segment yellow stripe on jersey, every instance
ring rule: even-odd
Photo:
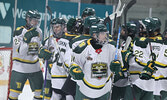
[[[88,81],[87,82],[85,78],[83,78],[83,80],[84,84],[91,88],[96,89],[102,89],[110,79],[111,78],[113,74],[111,74],[108,78],[106,82],[104,82],[106,83],[98,86],[90,84]]]
[[[158,76],[158,77],[154,75],[151,76],[155,79],[159,79],[166,78],[162,75]]]
[[[24,26],[20,26],[22,27],[17,27],[16,30],[17,31],[21,29],[22,28],[24,28]]]
[[[130,71],[130,74],[141,74],[141,72],[139,71]]]
[[[37,59],[33,61],[23,59],[15,57],[11,60],[16,61],[17,61],[25,63],[34,64],[38,62],[40,60],[38,59]]]
[[[140,59],[135,58],[135,61],[139,64],[143,66],[146,66],[147,64],[148,63],[144,63],[142,62],[138,60]]]
[[[155,61],[155,64],[160,67],[164,68],[167,67],[167,65],[159,62],[157,61]]]
[[[10,99],[17,100],[18,98],[19,97],[15,97],[9,96]]]
[[[9,90],[16,93],[22,93],[22,92],[17,90],[11,89]]]
[[[52,78],[67,78],[67,75],[51,75]]]
[[[89,46],[91,44],[90,41],[91,40],[93,39],[89,39],[88,38],[87,43]]]
[[[66,36],[78,36],[75,34],[71,34],[65,33]]]
[[[104,84],[98,86],[94,85],[93,85],[88,82],[87,82],[85,78],[83,78],[83,82],[88,86],[91,88],[97,89],[101,89],[102,88],[106,85]]]

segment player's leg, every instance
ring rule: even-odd
[[[76,91],[75,100],[95,100],[93,99],[92,99],[86,96],[80,92],[79,87],[80,86],[76,85]]]
[[[154,95],[154,100],[161,100],[161,96],[159,95]]]
[[[14,71],[12,71],[11,76],[10,89],[9,100],[17,100],[18,98],[18,97],[22,91],[25,83],[27,79],[27,74],[22,73]]]
[[[161,96],[161,100],[167,100],[167,91],[162,91],[160,92]]]
[[[45,93],[44,100],[50,100],[50,99],[52,95],[51,81],[52,80],[46,80],[45,92],[44,90]],[[43,98],[43,87],[42,89],[42,93],[41,91],[40,97]]]
[[[141,94],[143,90],[139,88],[135,85],[133,85],[133,95],[132,93],[132,87],[128,86],[126,88],[124,99],[125,100],[134,100],[133,96],[134,95],[136,100],[140,100]]]
[[[64,99],[66,94],[62,91],[59,89],[52,89],[52,93],[51,100],[60,100]]]
[[[34,100],[41,100],[40,94],[41,94],[43,82],[43,76],[42,71],[38,71],[38,72],[31,73],[30,72],[28,77],[30,84],[30,86],[32,90],[34,93]]]
[[[141,100],[153,100],[154,99],[153,92],[143,91],[142,90]]]
[[[107,93],[100,97],[95,100],[109,100],[110,94],[110,92]]]

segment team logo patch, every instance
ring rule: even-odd
[[[92,78],[96,78],[101,79],[102,77],[106,77],[109,75],[107,74],[108,68],[106,63],[93,63],[91,67],[92,74],[91,75]]]
[[[29,48],[28,49],[28,53],[29,55],[33,55],[38,54],[38,52],[39,46],[37,42],[32,42],[28,44]]]

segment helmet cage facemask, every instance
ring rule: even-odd
[[[27,21],[28,26],[32,28],[35,28],[40,27],[41,21],[41,19],[33,18],[28,18],[29,21]],[[36,25],[32,24],[32,20],[33,21],[37,23]]]
[[[109,32],[107,31],[108,32],[104,32],[94,33],[97,34],[93,37],[96,42],[96,44],[103,45],[107,43],[108,43],[109,39]],[[104,40],[101,40],[100,38],[100,34],[104,34],[102,35],[106,34],[106,36]]]
[[[64,33],[65,25],[63,24],[52,24],[51,26],[51,30],[53,34],[54,37],[57,38],[61,38],[62,37]],[[56,32],[54,32],[53,25],[60,26],[62,28]]]

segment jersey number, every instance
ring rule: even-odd
[[[56,62],[58,66],[62,66],[63,64],[60,58],[60,55],[58,52],[55,56],[56,60],[54,61]],[[63,52],[65,55],[66,50],[62,48],[60,49],[60,53]],[[62,59],[63,59],[63,58],[62,57]]]
[[[165,49],[164,56],[167,57],[167,49]]]
[[[141,51],[136,50],[135,52],[135,56],[138,57],[143,58],[143,52]]]

